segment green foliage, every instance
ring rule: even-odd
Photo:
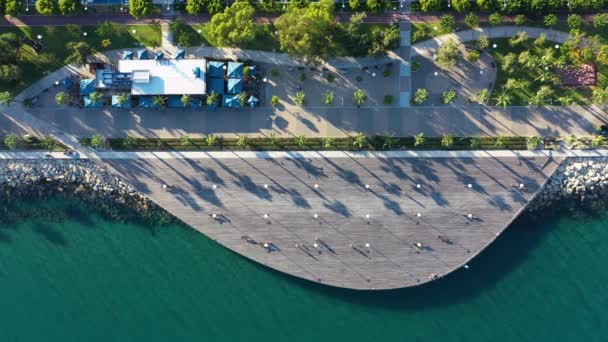
[[[490,97],[490,93],[488,89],[481,89],[476,92],[476,96],[475,99],[479,104],[487,104],[488,102]]]
[[[500,148],[505,146],[505,144],[504,137],[500,136],[497,136],[495,139],[495,147],[496,147]]]
[[[331,83],[332,82],[334,81],[335,77],[333,74],[329,74],[329,72],[326,76],[327,81]]]
[[[249,95],[245,92],[244,91],[241,93],[237,95],[241,108],[245,107],[247,105],[247,101],[249,97]]]
[[[105,146],[106,139],[101,135],[99,134],[94,134],[91,139],[90,143],[93,148],[97,149]]]
[[[78,42],[70,42],[66,43],[66,49],[72,52],[66,59],[65,62],[67,64],[75,63],[73,64],[84,65],[86,64],[86,57],[92,54],[92,50],[90,46],[85,42],[82,41]]]
[[[271,102],[272,106],[276,107],[279,103],[280,102],[280,98],[276,95],[273,95],[271,98]]]
[[[6,64],[8,65],[0,65],[0,80],[7,81],[13,81],[17,80],[21,77],[22,73],[22,69],[16,65],[10,64]]]
[[[180,144],[185,147],[189,147],[193,145],[193,143],[191,137],[187,135],[184,135],[180,137]]]
[[[334,14],[334,3],[330,0],[320,0],[320,1],[312,3],[306,8],[300,8],[290,7],[287,12],[278,18],[274,24],[279,34],[279,38],[281,49],[293,57],[300,57],[309,63],[315,63],[328,58],[332,55],[334,43],[331,38],[336,26],[336,20]]]
[[[306,138],[307,137],[303,135],[299,135],[297,138],[297,142],[299,149],[303,150],[304,149],[305,149],[307,143]]]
[[[475,50],[471,50],[467,52],[466,58],[468,61],[473,63],[478,61],[480,57],[480,55],[479,51]]]
[[[208,146],[216,146],[219,142],[219,138],[214,134],[209,134],[205,139],[205,141]]]
[[[163,96],[154,96],[152,102],[152,103],[154,107],[161,108],[165,106],[167,102],[167,97]]]
[[[103,22],[102,22],[97,25],[96,32],[100,37],[111,37],[116,31],[115,27],[113,23],[107,20]]]
[[[526,144],[528,149],[531,150],[537,149],[540,144],[542,144],[543,141],[541,137],[539,136],[534,136],[530,137],[527,137],[526,140]]]
[[[475,13],[471,12],[465,18],[465,24],[470,27],[473,28],[479,27],[479,18]]]
[[[193,101],[193,100],[192,96],[188,95],[185,94],[184,96],[183,94],[180,100],[183,106],[185,107],[189,107],[192,105]]]
[[[470,0],[451,0],[451,7],[458,12],[465,12],[471,9],[471,4]]]
[[[323,94],[323,98],[322,102],[326,105],[332,105],[334,101],[334,92],[329,90],[328,90]]]
[[[534,45],[538,46],[536,47],[541,47],[545,45],[547,41],[546,36],[544,33],[541,33],[534,41]]]
[[[80,1],[78,0],[59,0],[58,2],[58,6],[61,13],[65,15],[81,13],[82,11],[82,5]]]
[[[19,142],[19,138],[16,134],[10,133],[4,137],[4,144],[11,150],[15,150],[18,146]]]
[[[514,53],[510,52],[504,56],[502,63],[501,69],[505,72],[509,74],[510,74],[514,73],[517,67],[518,56]]]
[[[550,86],[546,85],[542,85],[534,96],[532,97],[531,102],[533,105],[540,106],[544,104],[546,104],[553,94],[553,91]]]
[[[509,39],[509,44],[513,47],[514,47],[522,43],[528,39],[527,33],[524,31],[520,31],[514,36]]]
[[[452,135],[448,134],[444,134],[441,140],[441,146],[447,149],[453,147],[454,143],[454,139]]]
[[[280,72],[276,69],[271,69],[270,73],[271,77],[275,78],[280,76]]]
[[[4,13],[9,16],[13,16],[13,17],[23,12],[24,2],[20,0],[6,0],[4,3]]]
[[[364,46],[367,46],[366,53],[367,51],[367,55],[378,56],[385,55],[389,50],[397,48],[400,40],[400,33],[398,28],[396,25],[392,25],[380,30],[373,30],[369,35],[369,39],[362,41],[367,42]]]
[[[592,140],[592,146],[594,147],[598,147],[603,146],[606,142],[606,138],[603,136],[599,135],[595,135]],[[6,145],[6,142],[5,143]]]
[[[389,150],[393,149],[396,143],[396,139],[395,139],[393,134],[385,136],[384,137],[382,147],[383,150]]]
[[[453,15],[447,14],[445,14],[440,17],[440,27],[442,32],[449,33],[454,31],[456,23],[456,21]]]
[[[608,14],[606,13],[600,13],[602,14],[598,14],[593,17],[593,23],[594,27],[601,30],[606,28],[607,26],[608,28]]]
[[[139,19],[154,14],[157,10],[152,0],[130,0],[129,5],[129,12],[134,18]]]
[[[58,143],[56,139],[50,136],[46,136],[41,139],[41,144],[42,148],[50,152],[54,150],[58,145]]]
[[[300,73],[299,77],[299,81],[302,82],[304,82],[305,81],[307,77],[305,73],[303,72],[301,73]]]
[[[520,14],[515,17],[514,21],[517,26],[523,26],[527,21],[527,19],[525,15],[524,14]]]
[[[442,9],[442,0],[421,0],[417,1],[419,2],[421,10],[426,12],[431,11],[438,11]]]
[[[119,104],[123,105],[127,104],[131,102],[131,97],[130,93],[123,92],[125,93],[121,93],[117,98],[117,100]]]
[[[217,106],[218,104],[219,98],[219,94],[214,91],[213,91],[207,96],[206,100],[206,104],[209,106]]]
[[[592,102],[595,104],[600,105],[604,105],[608,104],[608,87],[603,88],[601,87],[597,87],[593,90],[592,95]]]
[[[366,135],[361,132],[360,132],[356,134],[353,140],[353,147],[360,150],[366,147],[368,143]]]
[[[512,97],[510,93],[505,89],[504,89],[497,93],[497,94],[495,98],[496,102],[496,105],[501,106],[505,108],[512,102]]]
[[[367,8],[368,8],[370,12],[379,13],[381,13],[386,7],[387,3],[383,0],[367,0],[366,2]]]
[[[457,97],[457,94],[455,90],[454,89],[450,89],[448,90],[443,92],[441,98],[443,104],[451,104],[455,102]]]
[[[123,146],[124,146],[129,149],[133,147],[135,144],[135,139],[133,136],[127,135],[123,140],[122,142]]]
[[[390,77],[391,75],[391,70],[389,69],[385,69],[383,72],[383,77]]]
[[[500,13],[496,12],[493,13],[489,15],[489,20],[490,24],[494,26],[501,25],[503,20],[503,19]]]
[[[427,89],[423,88],[420,88],[416,90],[413,101],[414,103],[419,105],[422,104],[428,100],[429,96]]]
[[[572,31],[579,30],[582,24],[582,19],[580,15],[576,14],[570,14],[567,19],[568,26],[570,31]]]
[[[5,92],[0,92],[0,105],[4,105],[7,106],[11,104],[14,99],[14,98],[10,92],[8,91],[3,91]]]
[[[269,135],[268,139],[269,147],[272,149],[276,149],[277,145],[277,141],[276,134],[273,132],[272,131]]]
[[[362,1],[360,0],[349,0],[348,3],[349,3],[349,7],[354,11],[358,11],[358,10],[362,9],[363,5]]]
[[[56,94],[55,99],[57,104],[64,105],[68,103],[69,101],[69,96],[65,91],[64,93],[63,91]]]
[[[570,134],[566,139],[566,143],[567,147],[571,149],[575,147],[577,145],[578,141],[578,139],[572,134]]]
[[[206,1],[204,0],[188,0],[186,6],[186,12],[192,15],[197,15],[202,13],[205,9],[206,5]]]
[[[248,145],[247,138],[244,136],[239,136],[237,140],[236,145],[240,148],[245,149]]]
[[[237,47],[254,39],[255,35],[253,17],[255,10],[248,2],[242,1],[237,1],[230,6],[225,8],[223,12],[215,14],[212,18],[209,24],[205,26],[206,35],[212,45],[221,47],[225,46],[232,47]]]
[[[423,146],[425,142],[425,137],[423,133],[420,133],[414,136],[414,146],[416,147]]]
[[[437,62],[441,68],[449,70],[457,64],[460,54],[457,44],[453,39],[449,39],[441,45],[438,49],[437,58]]]
[[[304,106],[306,101],[305,97],[305,93],[302,91],[300,91],[296,93],[294,101],[295,101],[295,103],[301,106]]]
[[[89,95],[89,97],[92,102],[93,103],[97,103],[101,102],[103,98],[103,94],[99,92],[95,91]]]
[[[326,149],[331,149],[334,147],[335,143],[335,139],[331,137],[327,137],[323,139],[323,148]]]
[[[353,95],[353,101],[354,103],[358,108],[365,103],[367,99],[367,95],[364,90],[360,89],[356,89]]]
[[[477,136],[475,136],[471,138],[470,144],[471,148],[476,149],[480,147],[481,145],[481,138]]]
[[[385,95],[383,99],[383,104],[386,105],[392,105],[394,101],[394,97],[391,95]]]
[[[557,15],[553,14],[549,14],[544,17],[544,25],[548,27],[552,27],[557,25],[558,23],[558,19]]]
[[[37,11],[41,14],[46,15],[50,15],[59,14],[59,7],[57,1],[58,0],[37,0],[35,6]]]
[[[489,47],[490,43],[488,36],[483,34],[481,35],[480,35],[476,43],[477,47],[483,50],[487,49]]]

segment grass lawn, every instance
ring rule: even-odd
[[[274,25],[270,24],[255,24],[255,36],[252,41],[242,45],[241,48],[246,49],[281,52],[278,36],[275,34],[276,30]],[[360,45],[356,42],[349,41],[344,32],[344,26],[340,25],[334,36],[335,48],[335,55],[339,57],[350,56],[364,56],[366,51],[361,51]],[[200,24],[185,26],[190,31],[193,38],[191,42],[191,46],[199,46],[203,43],[209,46],[210,44],[204,29],[204,25]],[[374,31],[381,30],[387,25],[379,24],[362,24],[362,29],[368,34]]]
[[[65,44],[69,42],[86,41],[94,50],[99,51],[135,47],[140,43],[148,47],[156,47],[161,45],[161,30],[159,25],[145,25],[131,26],[114,24],[114,32],[107,38],[112,43],[107,47],[102,47],[101,42],[104,38],[99,37],[96,31],[96,27],[62,26],[20,27],[0,28],[0,33],[12,32],[21,37],[25,37],[37,41],[37,36],[41,34],[44,47],[37,55],[29,45],[22,45],[17,63],[23,71],[21,79],[14,82],[0,82],[0,91],[10,91],[14,94],[18,94],[22,90],[49,72],[56,70],[64,65],[64,61],[70,53]],[[87,35],[83,36],[86,31]],[[132,32],[133,28],[136,32]]]

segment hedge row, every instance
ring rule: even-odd
[[[191,138],[186,142],[179,138],[161,139],[133,138],[113,138],[107,140],[107,147],[118,151],[137,150],[135,151],[158,150],[239,150],[262,151],[281,150],[285,151],[294,150],[334,150],[347,151],[360,150],[353,137],[331,139],[331,147],[327,147],[327,138],[306,138],[301,146],[298,138],[247,138],[245,147],[238,144],[238,138],[218,138],[214,145],[208,145],[206,138]],[[442,137],[425,137],[423,145],[415,146],[415,137],[397,137],[391,138],[376,136],[366,139],[363,149],[375,151],[412,149],[421,150],[435,150],[439,149],[454,150],[487,150],[491,149],[506,150],[524,150],[528,148],[526,137],[513,136],[497,137],[479,137],[479,146],[472,146],[473,137],[453,137],[453,145],[448,148],[442,145]],[[544,146],[538,148],[551,148],[553,141],[545,139]],[[90,139],[81,139],[82,144],[88,145]],[[500,138],[503,143],[496,143]]]

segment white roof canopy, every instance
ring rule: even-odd
[[[133,82],[131,92],[134,95],[201,95],[206,93],[205,75],[206,69],[206,59],[153,60],[118,60],[118,72],[132,73]],[[197,67],[200,72],[197,78],[195,71]]]

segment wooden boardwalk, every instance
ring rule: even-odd
[[[295,276],[338,287],[358,289],[387,289],[411,286],[427,282],[436,275],[440,277],[460,267],[492,242],[512,221],[560,163],[547,157],[527,158],[350,158],[346,158],[224,159],[105,159],[105,163],[137,189],[187,224],[228,248],[262,264]],[[517,188],[520,183],[526,184],[524,191]]]

